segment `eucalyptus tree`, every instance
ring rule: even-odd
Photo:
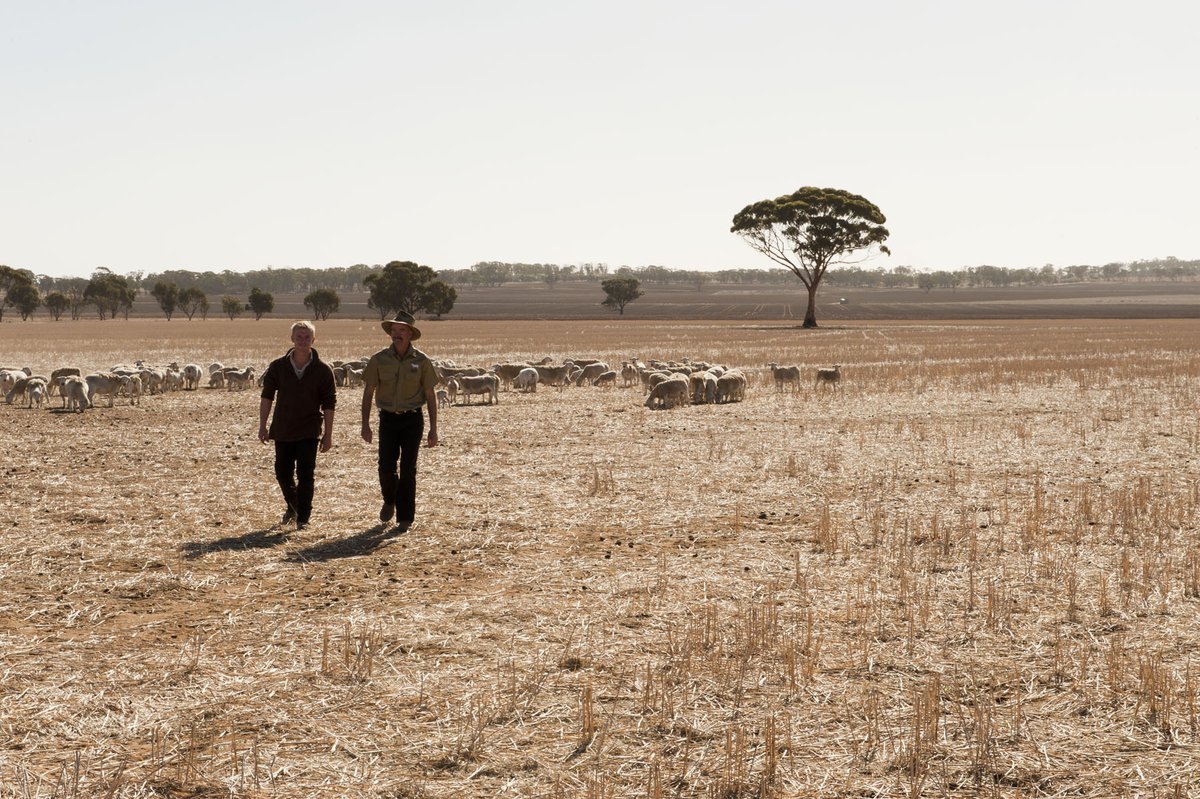
[[[750,204],[734,216],[731,231],[741,237],[753,248],[793,273],[806,286],[808,297],[803,328],[816,328],[816,295],[822,279],[830,265],[846,262],[855,253],[867,253],[873,246],[886,255],[891,253],[884,244],[889,235],[884,215],[878,207],[863,197],[840,189],[804,187],[791,194]]]

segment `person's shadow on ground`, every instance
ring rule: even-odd
[[[302,562],[325,561],[369,554],[408,530],[405,525],[379,524],[348,538],[326,540],[290,553],[286,560],[290,562]]]
[[[275,547],[287,541],[287,531],[280,527],[275,526],[267,529],[252,532],[238,536],[231,536],[211,541],[195,541],[182,543],[181,549],[185,558],[196,559],[215,552],[240,551]]]

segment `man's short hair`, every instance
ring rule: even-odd
[[[302,321],[297,321],[291,326],[290,333],[294,333],[297,329],[302,328],[309,330],[315,339],[316,331],[315,324],[307,320],[300,320]]]

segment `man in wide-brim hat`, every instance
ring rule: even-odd
[[[378,470],[382,504],[379,514],[380,522],[386,524],[395,517],[399,528],[407,530],[415,518],[415,507],[417,463],[424,426],[423,405],[427,408],[429,423],[427,445],[432,448],[438,444],[436,388],[438,377],[431,360],[411,344],[422,335],[411,314],[400,312],[392,319],[383,321],[380,326],[392,339],[391,345],[374,354],[363,371],[364,390],[362,400],[362,439],[370,444],[373,437],[370,421],[372,404],[379,408]]]

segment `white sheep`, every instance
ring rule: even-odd
[[[817,368],[814,388],[818,388],[823,384],[838,388],[840,383],[840,364],[836,364],[830,368]]]
[[[793,391],[799,391],[800,368],[794,365],[790,366],[780,366],[776,363],[772,362],[767,365],[771,369],[777,391],[783,391],[785,384],[790,384]]]
[[[513,387],[527,393],[532,392],[536,392],[539,381],[539,375],[537,370],[532,367],[524,367],[513,380]]]
[[[687,377],[681,375],[666,379],[656,384],[651,390],[645,402],[645,407],[669,409],[681,405],[687,405],[689,400],[689,381]]]
[[[64,407],[71,411],[82,413],[86,409],[92,407],[87,392],[87,385],[82,377],[74,376],[66,376],[61,379],[59,390],[64,402]]]

